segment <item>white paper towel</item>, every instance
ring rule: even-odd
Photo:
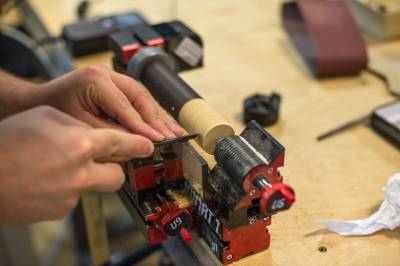
[[[340,220],[328,220],[316,221],[325,226],[329,230],[345,236],[350,235],[368,235],[385,228],[393,230],[400,225],[400,172],[390,177],[386,185],[383,189],[385,196],[380,208],[376,212],[366,219],[342,221]]]

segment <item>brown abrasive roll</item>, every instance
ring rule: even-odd
[[[198,141],[205,151],[211,154],[214,153],[215,146],[218,139],[229,136],[234,134],[234,130],[221,115],[217,112],[204,100],[184,81],[172,70],[162,62],[158,61],[154,61],[146,65],[140,78],[143,83],[146,87],[159,102],[161,106],[173,115],[190,134],[199,133]]]
[[[356,24],[345,1],[341,0],[330,1],[328,0],[298,0],[282,4],[282,13],[283,25],[292,42],[301,55],[312,72],[317,77],[324,77],[355,74],[366,68],[367,64],[367,57],[366,48],[361,33]]]

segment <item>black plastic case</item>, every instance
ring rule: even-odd
[[[135,12],[127,13],[104,17],[92,18],[84,20],[68,25],[63,28],[62,35],[63,38],[66,42],[69,49],[74,57],[77,57],[94,53],[108,50],[108,36],[112,33],[122,30],[128,30],[140,25],[147,24],[147,22],[143,16]]]
[[[379,107],[374,110],[371,117],[371,127],[376,131],[383,136],[392,143],[400,149],[400,101],[398,100]]]

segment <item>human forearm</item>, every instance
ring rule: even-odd
[[[32,82],[27,81],[19,78],[8,73],[4,71],[0,70],[0,119],[2,119],[16,113],[24,110],[23,96],[28,92],[33,89],[39,86]]]
[[[154,141],[159,141],[166,138],[171,139],[184,133],[175,120],[163,110],[146,89],[138,82],[129,77],[115,72],[104,66],[99,65],[76,70],[51,81],[41,84],[36,84],[22,80],[0,71],[0,119],[19,112],[42,105],[49,105],[70,115],[94,127],[109,128],[116,128],[145,136]],[[103,118],[103,113],[119,123],[115,123]]]
[[[95,191],[106,192],[118,190],[124,181],[124,174],[119,164],[113,162],[111,158],[140,158],[147,157],[153,153],[154,147],[150,140],[140,136],[110,129],[95,129],[68,115],[53,108],[42,106],[8,117],[0,122],[0,224],[20,224],[36,222],[51,219],[60,219],[71,209],[75,207],[81,194],[86,191]],[[43,161],[43,156],[47,157]]]

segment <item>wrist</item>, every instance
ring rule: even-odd
[[[0,119],[9,116],[27,109],[29,104],[28,95],[33,91],[37,90],[38,85],[32,82],[23,80],[16,77],[0,70]]]
[[[14,94],[15,102],[15,106],[16,112],[19,112],[27,110],[39,105],[40,94],[39,91],[41,90],[40,85],[40,84],[31,83],[30,85],[26,84],[26,86],[15,91],[15,96]]]

